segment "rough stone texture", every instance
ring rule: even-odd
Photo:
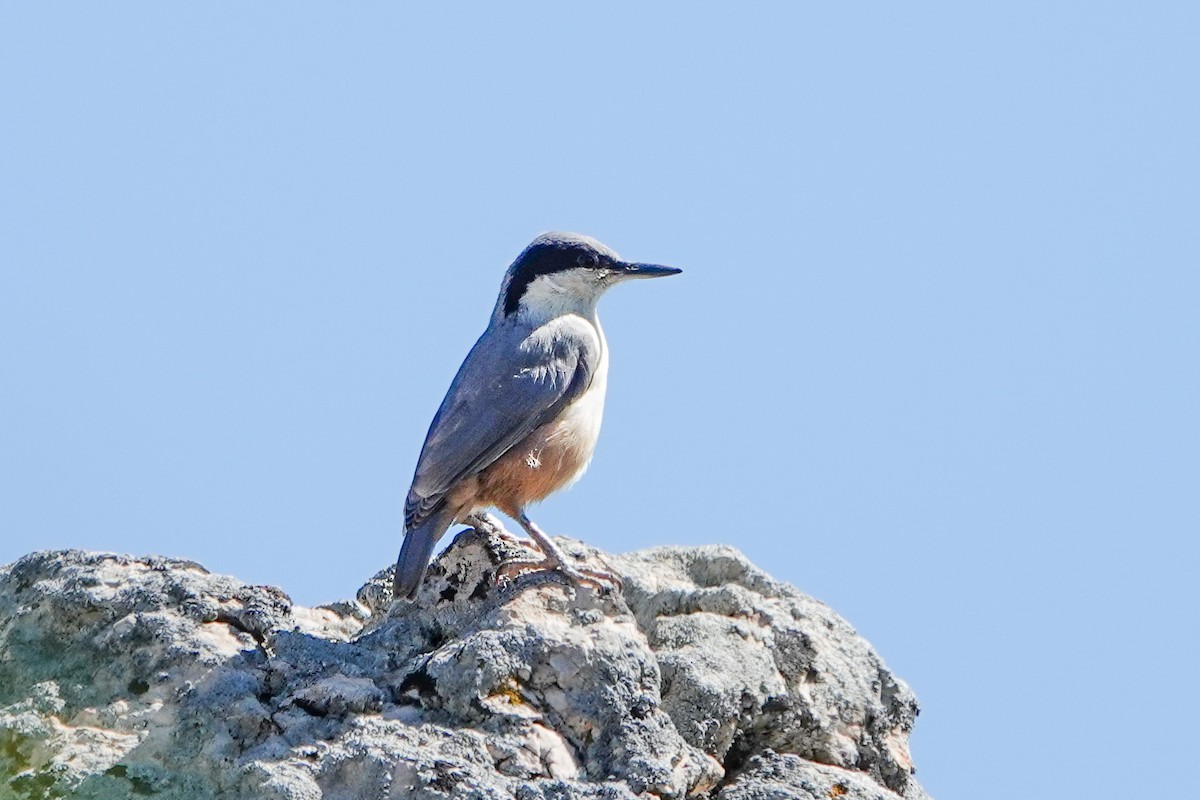
[[[896,794],[885,789],[861,773],[807,760],[793,754],[779,754],[767,749],[763,754],[752,757],[737,778],[717,793],[716,800],[814,800],[818,798],[842,798],[846,800],[895,800]],[[911,782],[905,796],[911,800],[928,800],[928,796],[917,786]]]
[[[466,532],[435,562],[415,602],[390,603],[390,569],[369,580],[354,600],[314,609],[296,607],[279,589],[247,585],[187,561],[73,551],[35,553],[0,569],[0,799],[145,797],[280,800],[402,798],[417,800],[626,800],[641,798],[927,800],[912,774],[906,741],[918,708],[912,695],[847,623],[816,601],[764,574],[731,547],[659,548],[616,557],[561,539],[568,552],[624,576],[624,590],[616,594],[568,587],[543,574],[495,586],[496,564],[529,554],[493,533]]]

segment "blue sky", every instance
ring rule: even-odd
[[[662,543],[729,543],[844,614],[914,688],[925,706],[912,743],[920,778],[935,797],[1178,795],[1178,770],[1196,758],[1194,676],[1200,516],[1200,14],[1192,3],[1018,3],[735,7],[700,4],[317,5],[5,4],[0,28],[0,563],[35,549],[68,546],[188,557],[251,582],[279,584],[304,604],[347,597],[399,549],[402,501],[428,423],[461,359],[486,322],[503,270],[531,237],[550,228],[590,233],[631,258],[682,266],[681,277],[617,288],[600,306],[613,355],[605,430],[588,476],[535,511],[543,527],[617,552]]]

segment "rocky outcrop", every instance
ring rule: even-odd
[[[374,577],[353,601],[312,609],[295,606],[279,589],[247,585],[187,561],[75,551],[38,552],[0,569],[0,798],[115,797],[360,800],[366,798],[549,800],[701,797],[728,800],[925,798],[913,775],[906,742],[918,709],[914,697],[849,625],[822,604],[771,578],[730,547],[658,548],[615,557],[562,539],[569,553],[624,576],[619,594],[576,589],[541,574],[496,586],[496,564],[527,553],[497,533],[468,530],[435,562],[415,602],[390,603],[390,569]]]

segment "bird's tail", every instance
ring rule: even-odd
[[[431,558],[434,547],[453,521],[451,515],[443,511],[431,516],[416,527],[406,531],[394,574],[393,599],[410,598],[416,594]]]

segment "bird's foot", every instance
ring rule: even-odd
[[[561,575],[573,584],[590,586],[602,592],[615,591],[619,592],[624,584],[618,575],[607,571],[588,569],[575,566],[562,559],[547,556],[540,560],[521,560],[507,561],[498,567],[496,573],[496,581],[514,581],[523,575],[540,572],[544,572]]]
[[[534,542],[530,539],[516,535],[508,531],[497,517],[487,512],[477,512],[463,519],[462,523],[469,526],[485,536],[495,536],[508,544],[518,547],[527,548],[535,548]]]
[[[569,556],[522,511],[515,517],[536,544],[536,549],[542,553],[543,558],[539,560],[517,560],[505,562],[497,568],[496,580],[514,580],[525,573],[534,572],[547,572],[563,576],[574,585],[587,585],[604,592],[615,590],[619,592],[623,585],[619,577],[609,571],[585,569],[575,566]]]
[[[500,539],[506,543],[515,547],[535,550],[536,546],[532,539],[520,536],[510,532],[502,528],[497,534]]]

